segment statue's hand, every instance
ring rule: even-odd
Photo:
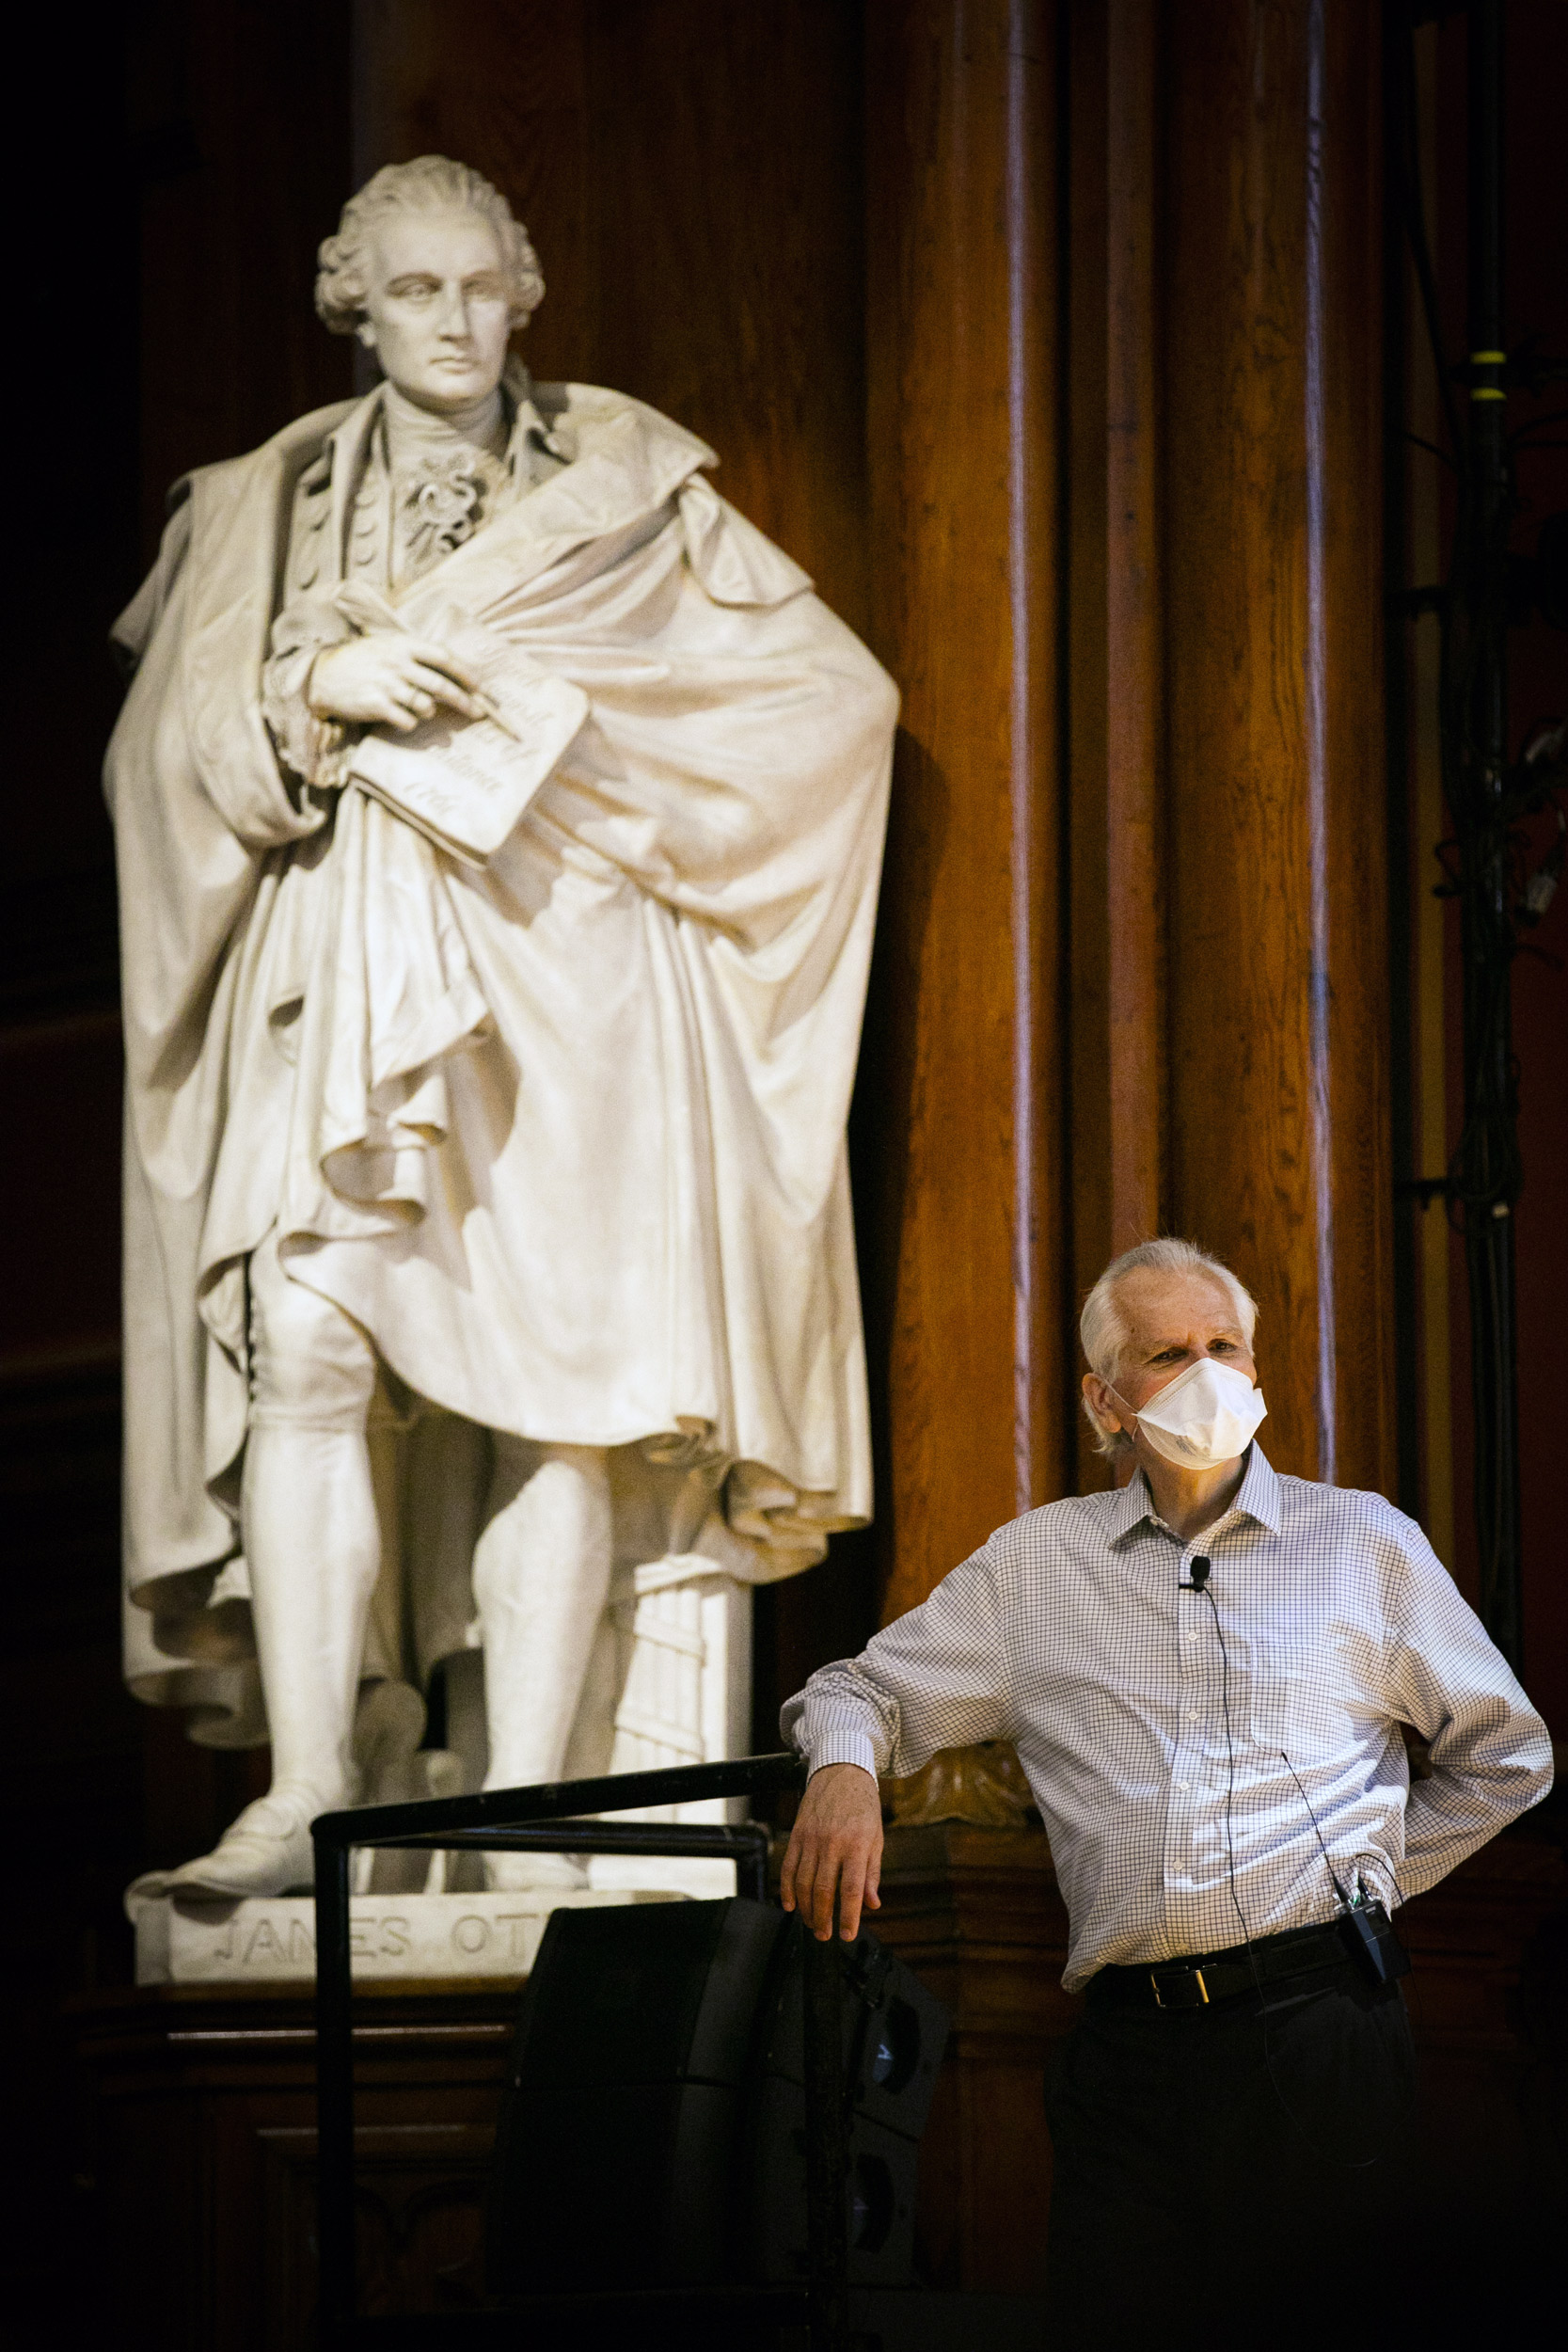
[[[324,650],[311,666],[306,699],[311,710],[321,717],[360,723],[383,724],[405,733],[443,706],[470,720],[484,715],[484,706],[475,698],[477,681],[457,657],[437,644],[404,632],[388,630],[370,633]]]
[[[876,1778],[855,1764],[828,1765],[812,1775],[800,1803],[781,1872],[780,1899],[785,1911],[798,1910],[819,1942],[832,1938],[834,1895],[838,1895],[840,1933],[846,1941],[858,1935],[862,1908],[879,1909],[879,1882],[883,1841],[880,1797]]]

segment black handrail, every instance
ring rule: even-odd
[[[328,2346],[346,2342],[355,2321],[356,2296],[350,1857],[356,1848],[592,1851],[731,1857],[756,1898],[765,1899],[768,1833],[761,1824],[612,1823],[579,1817],[764,1792],[802,1784],[805,1768],[798,1755],[787,1751],[723,1762],[333,1812],[311,1822],[315,1860],[319,2288],[322,2341]],[[821,2060],[814,2100],[808,2088],[808,2165],[815,2185],[813,2214],[842,2206],[845,2193],[839,2091],[824,2096],[829,2060]],[[814,2310],[832,2316],[813,2328],[813,2352],[835,2352],[842,2323],[842,2289],[814,2295]],[[838,1945],[806,1939],[814,1979],[837,1979]],[[818,2246],[813,2233],[813,2277],[842,2271],[842,2249],[829,2241]],[[839,2042],[832,2035],[832,2066],[838,2064]]]

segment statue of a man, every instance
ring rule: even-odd
[[[317,309],[376,355],[386,380],[367,398],[304,417],[252,453],[180,484],[159,563],[116,632],[136,668],[107,764],[120,868],[129,1083],[126,1165],[128,1671],[143,1695],[198,1708],[197,1737],[273,1743],[273,1784],[207,1855],[158,1883],[235,1896],[309,1884],[310,1817],[356,1799],[356,1711],[443,1668],[451,1739],[499,1788],[605,1766],[615,1694],[602,1640],[616,1565],[705,1552],[755,1581],[802,1568],[870,1508],[864,1375],[844,1138],[874,917],[896,695],[884,673],[787,560],[709,487],[705,445],[635,400],[588,386],[532,384],[508,347],[544,291],[530,240],[497,190],[467,167],[432,157],[377,173],[323,248]],[[505,1884],[562,1883],[570,1864],[518,1855],[500,1866]]]

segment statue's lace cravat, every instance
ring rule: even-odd
[[[505,466],[488,452],[464,444],[444,453],[432,452],[392,477],[393,565],[396,585],[422,576],[448,554],[472,537],[493,513],[509,484]]]

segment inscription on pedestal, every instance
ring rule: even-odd
[[[354,1898],[351,1906],[351,1952],[355,1979],[518,1978],[531,1970],[549,1913],[559,1907],[598,1907],[633,1901],[682,1899],[667,1890],[586,1890],[571,1894],[529,1896],[496,1892]],[[269,1982],[312,1979],[315,1968],[315,1915],[310,1897],[283,1897],[218,1903],[169,1897],[143,1904],[135,1916],[138,1983]]]

